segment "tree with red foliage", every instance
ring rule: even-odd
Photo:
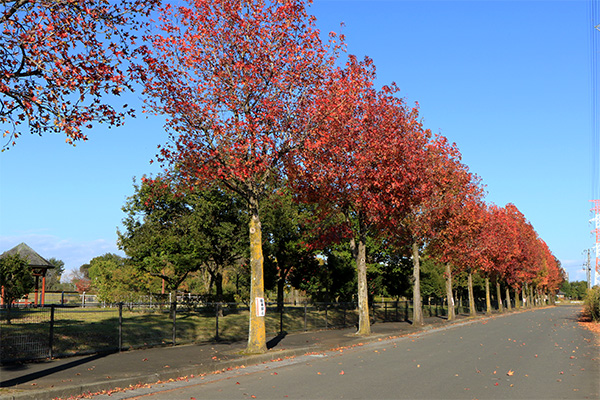
[[[137,38],[133,32],[145,24],[144,19],[160,0],[120,0],[116,3],[105,0],[6,0],[0,7],[0,98],[0,123],[7,126],[2,135],[9,140],[2,146],[3,150],[27,129],[33,134],[54,133],[65,133],[67,143],[87,139],[81,128],[90,128],[93,121],[117,126],[122,124],[125,114],[131,114],[133,110],[119,110],[103,99],[106,94],[118,95],[125,90],[132,89],[128,65],[135,52]]]
[[[462,272],[476,268],[476,262],[480,249],[479,237],[483,224],[484,211],[483,194],[483,188],[480,183],[479,178],[469,172],[465,165],[457,170],[456,183],[464,185],[465,190],[457,193],[453,203],[453,207],[447,207],[445,221],[440,225],[434,237],[430,240],[428,248],[432,255],[445,265],[446,292],[448,305],[448,320],[454,319],[453,276]],[[472,293],[472,286],[469,292]]]
[[[490,278],[495,278],[498,303],[500,309],[502,300],[500,289],[500,279],[506,275],[513,261],[519,256],[521,251],[518,241],[518,233],[511,221],[506,207],[502,208],[495,205],[490,205],[486,214],[486,221],[481,233],[481,240],[483,247],[480,269],[483,274],[485,279],[486,297],[486,310],[489,315],[492,311],[491,307],[490,282]]]
[[[535,277],[534,265],[533,264],[536,257],[535,245],[537,240],[537,234],[531,225],[517,207],[513,204],[509,203],[504,208],[508,219],[507,223],[512,225],[516,233],[516,240],[519,251],[513,258],[511,263],[507,267],[505,275],[507,283],[515,289],[514,298],[516,308],[520,308],[520,300],[519,295],[527,288],[527,284]]]
[[[410,166],[410,175],[414,177],[414,182],[410,187],[410,195],[399,194],[398,198],[403,198],[405,208],[389,207],[386,212],[389,221],[393,223],[386,231],[398,244],[409,247],[413,263],[413,324],[423,324],[422,304],[420,292],[420,252],[425,243],[433,241],[442,232],[448,227],[449,216],[459,208],[461,203],[470,196],[475,196],[478,190],[477,185],[471,183],[473,178],[464,165],[460,163],[461,156],[455,144],[450,144],[445,137],[439,135],[433,136],[429,130],[424,130],[420,123],[412,125],[413,130],[420,133],[422,139],[419,145],[419,157]]]
[[[405,200],[397,195],[401,192],[408,196],[411,186],[410,175],[405,172],[410,162],[414,163],[419,153],[412,138],[414,133],[410,125],[414,123],[413,110],[407,109],[403,101],[395,96],[398,89],[393,85],[378,91],[373,88],[375,69],[370,59],[359,61],[351,56],[345,68],[338,68],[326,84],[326,91],[318,104],[318,115],[325,116],[319,127],[309,139],[295,163],[290,181],[294,183],[296,192],[306,201],[317,204],[318,225],[336,221],[334,227],[336,235],[323,235],[320,240],[324,245],[330,241],[348,240],[356,263],[358,282],[359,323],[358,334],[367,336],[370,332],[366,267],[366,242],[369,235],[374,234],[373,228],[381,225],[388,217],[383,215],[387,208],[382,201],[387,198],[395,207],[402,208]],[[397,197],[384,196],[394,190]]]
[[[215,0],[189,0],[181,6],[166,6],[162,8],[158,31],[149,33],[146,38],[149,44],[139,76],[145,87],[148,107],[154,111],[168,116],[166,127],[171,135],[172,143],[161,148],[159,161],[173,166],[187,185],[194,186],[217,180],[230,190],[238,193],[247,201],[250,217],[251,311],[247,352],[261,353],[266,351],[265,317],[257,314],[256,306],[264,294],[262,237],[259,207],[269,183],[283,171],[284,159],[299,145],[314,126],[313,116],[308,110],[313,107],[319,84],[327,74],[336,54],[335,48],[329,54],[314,26],[314,18],[307,15],[304,2],[300,0],[269,1]]]

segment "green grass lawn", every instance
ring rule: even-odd
[[[62,356],[87,353],[119,348],[119,308],[57,308],[54,313],[53,336],[53,356]],[[49,352],[50,332],[50,308],[12,309],[11,314],[11,324],[6,323],[6,309],[0,312],[0,323],[2,359],[15,358],[15,353],[28,357],[27,353],[35,349],[37,356],[29,356],[33,358],[44,357]],[[282,330],[288,332],[325,329],[334,327],[355,326],[358,322],[357,310],[322,305],[314,306],[286,306],[282,316],[272,307],[267,308],[266,329],[268,335],[275,335]],[[168,307],[148,309],[129,309],[123,306],[122,319],[122,345],[124,349],[173,344],[173,323]],[[217,339],[217,321],[215,309],[211,307],[192,310],[180,306],[176,312],[175,339],[177,344],[209,342]],[[245,306],[224,307],[218,319],[218,339],[226,341],[246,340],[249,323],[249,310]],[[391,303],[386,306],[375,303],[372,307],[372,316],[378,321],[404,320],[411,317],[413,311],[402,304],[396,309]],[[444,313],[446,309],[424,306],[424,316],[435,315],[436,311]]]

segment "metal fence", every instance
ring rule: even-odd
[[[224,303],[205,303],[176,302],[172,303],[135,303],[90,307],[64,307],[53,305],[47,307],[10,309],[0,309],[0,363],[51,358],[165,345],[219,341],[237,341],[247,338],[249,319],[249,308],[247,304]],[[267,305],[265,321],[267,334],[316,330],[356,326],[358,322],[358,312],[356,303],[321,303],[289,305],[279,308],[274,303]],[[371,322],[411,321],[412,317],[412,304],[408,301],[370,303]],[[447,308],[442,301],[423,305],[424,316],[447,316]],[[465,310],[457,309],[459,313]]]

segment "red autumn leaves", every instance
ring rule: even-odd
[[[7,128],[1,133],[13,143],[18,136],[27,131],[40,135],[46,133],[65,133],[67,142],[87,139],[81,129],[91,127],[93,121],[117,126],[121,124],[125,115],[133,111],[126,106],[113,106],[115,99],[107,101],[102,97],[108,94],[117,95],[131,88],[130,62],[139,44],[133,32],[144,25],[143,18],[150,13],[158,1],[122,0],[115,2],[104,0],[53,1],[5,1],[0,8],[0,29],[2,33],[0,49],[0,124]]]

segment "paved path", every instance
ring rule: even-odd
[[[355,328],[289,334],[268,339],[269,351],[263,355],[248,357],[241,354],[246,345],[246,341],[230,343],[208,343],[193,345],[185,345],[136,350],[119,353],[72,357],[61,359],[46,360],[42,362],[0,366],[0,399],[5,400],[19,399],[17,400],[66,398],[84,393],[95,393],[105,390],[174,379],[187,376],[207,374],[242,365],[258,364],[276,359],[302,355],[308,352],[327,350],[335,347],[352,345],[362,341],[375,340],[391,336],[411,334],[421,330],[453,323],[440,318],[426,318],[427,325],[423,327],[412,326],[409,322],[377,323],[372,326],[373,335],[367,338],[361,338],[354,335]],[[461,315],[455,324],[470,319]]]
[[[222,399],[309,398],[313,399],[344,398],[368,399],[385,398],[429,399],[600,399],[600,362],[599,348],[592,333],[577,326],[578,307],[553,307],[486,319],[474,320],[452,326],[442,326],[414,335],[378,341],[318,354],[307,354],[286,360],[251,366],[217,375],[212,375],[112,395],[94,397],[101,400],[132,398],[157,400],[166,399]]]

